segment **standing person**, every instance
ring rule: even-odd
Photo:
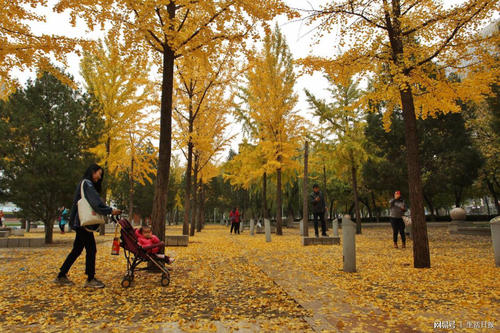
[[[68,209],[63,206],[61,209],[61,211],[59,219],[59,226],[62,234],[64,234],[64,228],[68,221],[68,213],[69,215]]]
[[[394,198],[390,200],[390,219],[393,231],[394,248],[398,248],[397,241],[398,236],[398,232],[400,233],[402,242],[402,248],[406,248],[405,226],[404,222],[402,218],[404,213],[407,209],[405,203],[401,198],[401,194],[400,191],[395,191]]]
[[[231,222],[231,228],[230,232],[231,234],[234,228],[235,235],[236,233],[240,234],[239,227],[240,218],[240,214],[237,207],[230,212],[229,217],[229,218]]]
[[[323,193],[319,190],[319,185],[315,184],[313,186],[313,191],[310,196],[310,201],[312,208],[312,212],[314,216],[314,222],[315,236],[319,238],[318,221],[319,219],[321,222],[322,236],[328,236],[326,233],[326,223],[325,219],[326,205]]]
[[[85,198],[96,213],[102,215],[109,215],[107,214],[117,215],[122,214],[120,210],[114,209],[104,204],[99,195],[101,190],[104,173],[103,169],[97,164],[92,164],[86,171],[82,180],[76,188],[69,221],[71,228],[75,230],[76,234],[72,249],[61,267],[55,282],[61,285],[73,285],[74,283],[67,278],[67,274],[73,264],[80,255],[85,247],[86,253],[86,267],[85,272],[87,276],[86,287],[99,288],[104,288],[105,286],[102,282],[95,278],[95,270],[96,244],[93,231],[97,230],[99,225],[82,227],[80,223],[77,204],[81,197],[81,187],[83,181],[83,190]]]
[[[0,227],[4,227],[4,214],[3,210],[0,210]]]

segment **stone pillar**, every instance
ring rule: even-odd
[[[495,261],[495,265],[500,268],[500,216],[498,216],[490,220],[490,224],[492,241],[493,245]]]
[[[332,225],[333,237],[339,237],[338,226],[338,221],[337,217],[334,217],[332,220]]]
[[[266,242],[271,242],[271,227],[270,220],[268,219],[264,219],[264,223],[266,239]]]
[[[350,215],[344,215],[342,220],[343,244],[343,272],[356,272],[356,263],[355,244],[355,240],[356,224],[352,222]]]
[[[250,235],[253,236],[254,234],[254,230],[255,226],[254,223],[254,219],[250,219]]]
[[[459,207],[455,207],[457,208],[453,208],[450,212],[451,221],[448,228],[449,233],[457,233],[459,228],[463,226],[467,226],[472,224],[467,222],[466,221],[466,213],[464,209]]]
[[[303,220],[304,222],[303,218],[300,222],[299,229],[300,227],[300,236],[304,236],[304,225]]]

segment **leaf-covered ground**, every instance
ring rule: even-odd
[[[19,331],[97,330],[108,331],[232,331],[343,331],[378,332],[435,331],[434,322],[455,322],[456,330],[472,331],[467,325],[478,322],[491,323],[498,329],[500,314],[500,269],[494,267],[493,254],[490,237],[448,235],[446,228],[429,227],[432,269],[413,269],[412,248],[392,249],[391,232],[388,228],[365,228],[362,235],[357,236],[357,273],[342,273],[342,246],[302,246],[296,229],[285,229],[285,237],[273,236],[271,243],[266,243],[264,235],[250,236],[247,231],[240,235],[231,235],[225,226],[209,226],[191,239],[188,248],[170,248],[166,251],[176,257],[169,287],[161,287],[159,274],[139,272],[131,288],[125,290],[119,285],[125,271],[125,258],[110,255],[111,236],[98,236],[97,275],[107,286],[102,290],[84,289],[84,253],[70,270],[70,278],[77,284],[73,287],[57,287],[52,282],[71,246],[74,234],[55,234],[56,245],[39,249],[0,249],[0,330]],[[181,229],[174,227],[166,232],[179,235]]]

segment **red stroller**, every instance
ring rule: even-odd
[[[121,218],[118,222],[121,227],[121,241],[120,245],[124,250],[124,254],[127,261],[127,272],[120,285],[125,288],[129,288],[134,278],[134,271],[145,270],[148,268],[137,268],[138,265],[144,262],[150,262],[156,266],[162,273],[161,280],[161,286],[168,286],[170,282],[170,276],[169,271],[166,266],[165,259],[158,257],[154,254],[146,251],[157,247],[160,248],[164,248],[165,246],[163,242],[158,243],[150,246],[144,247],[140,246],[136,237],[134,228],[132,226],[126,218]]]

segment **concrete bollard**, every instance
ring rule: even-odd
[[[332,225],[333,237],[339,237],[338,226],[338,219],[335,217],[332,221]]]
[[[264,219],[264,223],[266,239],[266,242],[271,242],[271,229],[270,220],[268,219]]]
[[[356,272],[356,265],[355,242],[355,238],[356,224],[351,221],[350,215],[345,215],[342,219],[343,245],[343,271],[348,272]]]
[[[254,220],[252,219],[250,219],[250,235],[253,236],[254,234],[254,227],[255,229]]]
[[[300,228],[299,226],[300,230],[300,236],[304,236],[304,225],[303,220],[304,222],[303,218],[300,222]]]
[[[494,251],[495,265],[500,268],[500,216],[498,216],[490,220],[490,224],[492,241]]]

